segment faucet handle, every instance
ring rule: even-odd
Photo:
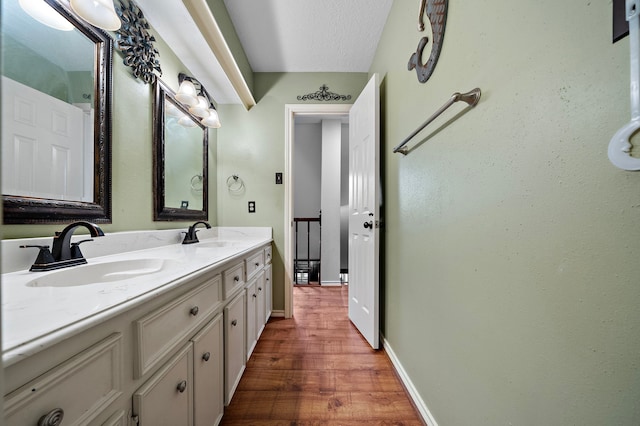
[[[80,246],[80,244],[85,242],[94,241],[93,239],[87,239],[72,243],[71,244],[70,248],[71,252],[71,259],[79,259],[84,257],[80,250],[79,244]]]
[[[39,252],[37,257],[33,265],[44,265],[54,263],[55,261],[49,249],[51,247],[47,245],[21,245],[20,248],[38,248]]]

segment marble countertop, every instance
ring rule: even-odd
[[[271,241],[271,228],[250,228],[253,232],[240,228],[226,229],[219,228],[199,233],[200,243],[185,245],[180,244],[181,237],[180,230],[116,233],[99,238],[103,247],[94,249],[102,252],[103,256],[91,257],[86,249],[93,243],[83,244],[82,249],[89,264],[60,270],[77,272],[79,277],[83,272],[81,268],[94,267],[103,263],[150,259],[159,267],[151,267],[145,274],[109,282],[67,286],[32,286],[35,282],[59,271],[43,272],[29,272],[28,268],[2,274],[2,337],[3,359],[5,366],[12,364],[60,341],[185,283],[198,275],[223,265]],[[33,239],[3,241],[3,255],[19,244],[34,243]],[[124,245],[138,250],[123,251]],[[32,262],[37,252],[31,251]],[[146,245],[140,239],[150,241]],[[109,244],[110,235],[114,236]]]

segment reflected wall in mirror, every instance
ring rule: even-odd
[[[108,34],[89,25],[75,15],[66,4],[58,0],[44,0],[37,2],[20,2],[16,0],[2,0],[1,57],[2,99],[2,183],[4,224],[33,223],[52,223],[83,219],[103,223],[111,222],[111,83],[113,41]],[[57,22],[44,24],[41,17],[27,12],[20,6],[24,3],[40,4]]]
[[[193,220],[197,219],[208,220],[208,129],[200,123],[199,119],[188,112],[175,98],[175,93],[158,78],[155,83],[154,104],[154,134],[153,138],[154,156],[154,220],[161,221]]]

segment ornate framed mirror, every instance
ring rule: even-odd
[[[46,223],[66,222],[79,219],[100,223],[111,223],[111,126],[113,42],[109,35],[78,18],[62,0],[44,0],[43,4],[49,6],[62,25],[58,29],[35,19],[20,6],[18,0],[3,0],[2,5],[2,147],[3,151],[2,174],[4,224]]]
[[[158,78],[154,84],[153,133],[153,144],[154,172],[153,176],[154,196],[154,221],[208,220],[208,129],[179,102],[175,98],[175,93]]]

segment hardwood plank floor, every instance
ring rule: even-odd
[[[296,286],[294,290],[294,319],[275,318],[269,321],[248,363],[244,374],[229,407],[226,408],[221,425],[303,426],[308,425],[390,425],[405,426],[424,425],[396,374],[385,352],[373,350],[348,319],[348,287]]]

